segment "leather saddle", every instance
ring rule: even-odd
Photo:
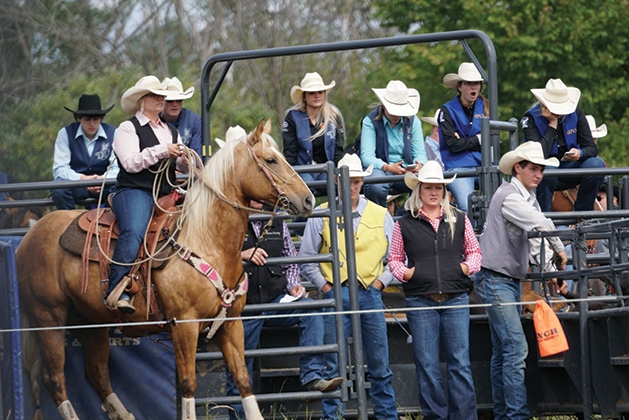
[[[110,263],[120,231],[113,211],[109,208],[97,208],[81,214],[70,224],[60,238],[60,245],[69,252],[82,257],[82,270],[81,289],[82,293],[87,292],[90,261],[99,263],[101,279],[108,279]],[[165,234],[171,233],[180,213],[180,207],[183,197],[175,190],[170,194],[159,198],[155,207],[145,240],[145,244],[140,249],[137,257],[137,261],[147,260],[147,252],[157,258],[133,265],[129,275],[144,284],[134,286],[137,292],[138,287],[145,289],[148,293],[147,300],[151,302],[151,308],[155,300],[151,285],[150,274],[152,269],[163,268],[169,260],[167,258],[172,251],[172,247],[167,246]],[[102,282],[103,294],[107,294],[108,282]],[[157,249],[162,250],[156,254]],[[150,312],[154,313],[154,307]]]

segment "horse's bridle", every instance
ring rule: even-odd
[[[245,140],[244,142],[260,170],[264,173],[267,179],[276,191],[278,193],[278,197],[274,206],[271,202],[271,208],[275,210],[279,205],[282,211],[288,211],[290,205],[290,201],[283,190],[290,182],[293,177],[297,175],[296,171],[286,180],[266,166],[257,156],[252,146]],[[214,190],[201,176],[200,178],[205,186],[218,198],[222,201],[237,209],[243,210],[254,213],[267,214],[272,216],[277,215],[277,212],[259,209],[243,205],[231,200],[221,192]],[[277,183],[273,177],[273,174],[284,183],[283,188]]]
[[[249,150],[254,160],[260,169],[265,175],[270,183],[278,194],[278,198],[276,204],[276,208],[279,203],[281,209],[285,210],[289,208],[290,202],[282,188],[276,183],[271,173],[271,171],[257,156],[254,151],[252,146],[247,142],[246,143],[247,147]],[[293,177],[297,175],[296,173],[293,173],[290,178],[284,181],[284,188],[286,187]],[[281,179],[283,178],[274,172],[275,176]]]

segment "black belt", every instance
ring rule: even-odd
[[[434,301],[434,302],[441,303],[445,301],[461,294],[462,293],[434,293],[432,294],[428,294],[422,295],[423,297],[428,298]]]

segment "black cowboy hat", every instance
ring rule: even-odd
[[[98,94],[83,94],[79,99],[78,104],[78,108],[76,111],[64,106],[65,109],[77,115],[105,115],[113,109],[114,105],[113,105],[106,109],[101,109],[101,100]]]

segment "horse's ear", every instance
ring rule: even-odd
[[[265,129],[264,121],[262,118],[258,124],[253,132],[249,135],[247,139],[250,145],[253,146],[260,140]]]
[[[271,133],[271,119],[269,118],[266,122],[264,126],[264,133],[269,134]]]

